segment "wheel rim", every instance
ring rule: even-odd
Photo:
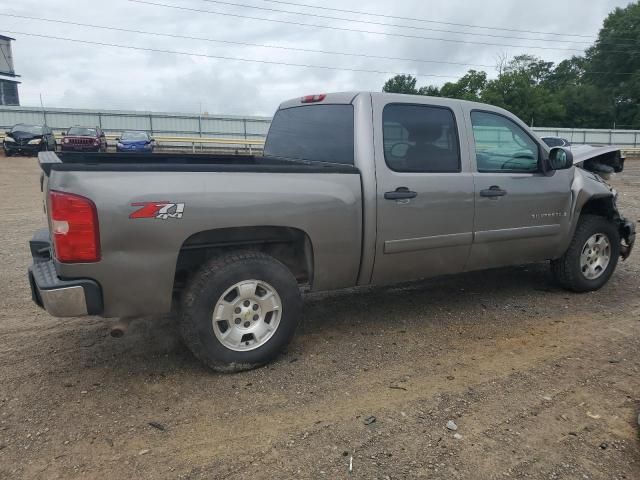
[[[587,279],[594,280],[600,277],[606,270],[610,262],[611,256],[611,245],[607,236],[602,233],[596,233],[590,237],[583,246],[580,258],[580,266],[583,276]]]
[[[278,328],[282,314],[282,302],[275,288],[266,282],[258,280],[244,280],[233,285],[222,294],[215,306],[212,317],[213,330],[217,338],[226,348],[236,351],[248,351],[253,350],[263,345],[271,338]]]

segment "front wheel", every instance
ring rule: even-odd
[[[259,252],[229,253],[212,260],[193,276],[183,295],[180,327],[184,342],[197,358],[215,371],[232,372],[247,370],[265,364],[274,359],[292,339],[300,319],[302,302],[300,292],[295,278],[286,266],[274,258]]]
[[[605,285],[615,270],[620,253],[620,237],[616,226],[609,220],[601,216],[589,215],[582,215],[579,220],[573,239],[568,249],[562,257],[551,262],[552,272],[557,280],[564,288],[577,292],[595,291]]]

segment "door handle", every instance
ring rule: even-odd
[[[480,196],[485,197],[496,197],[505,196],[507,193],[507,191],[502,189],[498,186],[494,185],[489,188],[490,189],[485,189],[480,191]]]
[[[384,198],[388,200],[392,200],[411,199],[417,197],[417,192],[411,191],[406,187],[399,187],[394,191],[384,193]]]

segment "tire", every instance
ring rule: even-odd
[[[270,362],[281,352],[292,339],[301,317],[302,303],[301,295],[295,278],[286,266],[277,260],[260,252],[233,252],[213,259],[206,264],[190,279],[182,297],[180,328],[183,341],[196,357],[211,369],[221,372],[236,372],[252,369]],[[246,294],[253,288],[254,295]]]
[[[551,262],[551,269],[555,278],[563,288],[576,292],[585,292],[597,290],[605,285],[615,270],[620,253],[620,237],[616,226],[609,220],[601,216],[589,215],[582,215],[579,219],[574,236],[567,250],[563,256]],[[589,264],[585,265],[586,273],[581,266],[581,257],[586,247],[586,256],[590,250],[586,244],[588,240],[599,235],[603,236],[609,244],[609,259],[605,268],[601,267],[594,273],[598,276],[589,279]]]

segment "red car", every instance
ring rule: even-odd
[[[74,126],[69,128],[67,132],[63,134],[61,146],[62,151],[103,152],[107,152],[107,144],[105,134],[100,128],[96,127],[95,128],[89,127]]]

